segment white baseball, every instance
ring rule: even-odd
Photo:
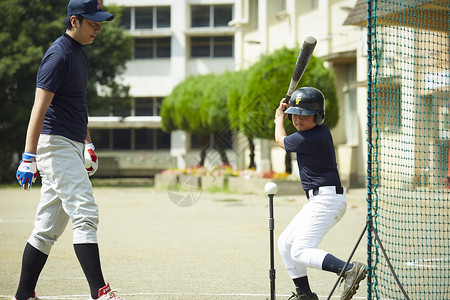
[[[278,189],[276,184],[273,182],[268,182],[265,186],[265,191],[268,195],[272,194],[276,194]]]

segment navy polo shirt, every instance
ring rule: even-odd
[[[60,135],[75,141],[84,143],[86,136],[88,119],[86,101],[86,91],[88,76],[88,63],[86,55],[82,45],[65,33],[49,47],[42,60],[37,74],[36,87],[55,93],[54,97],[45,115],[44,123],[42,131],[43,134]]]
[[[331,134],[327,126],[323,124],[319,126],[316,126],[310,130],[302,132],[297,132],[284,138],[284,144],[286,151],[297,153],[297,161],[302,185],[305,191],[322,186],[340,186],[341,184],[337,168],[334,146]]]

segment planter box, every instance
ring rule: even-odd
[[[176,174],[164,174],[158,173],[160,174],[155,174],[154,181],[154,187],[157,189],[166,190],[170,188],[175,188],[177,185],[178,179]]]
[[[205,190],[212,189],[224,189],[227,185],[228,178],[223,176],[202,176],[201,179],[201,188]]]
[[[266,195],[265,190],[265,186],[268,182],[272,182],[276,183],[278,187],[278,191],[276,195],[296,195],[300,196],[304,194],[300,181],[289,181],[272,179],[260,178],[225,177],[223,176],[200,176],[185,174],[155,174],[155,188],[169,190],[181,188],[182,189],[201,189],[205,190],[217,188],[222,189],[227,187],[232,192],[248,194]]]
[[[201,177],[199,176],[187,174],[179,174],[177,175],[178,183],[181,188],[186,188],[190,189],[193,188],[197,189],[201,188]]]
[[[238,177],[228,177],[228,186],[231,191],[242,193],[249,193],[262,195],[266,195],[265,190],[265,185],[269,182],[273,182],[277,184],[278,190],[277,195],[305,195],[301,185],[300,181],[292,181],[278,180],[262,178],[247,178],[249,179]]]
[[[304,189],[303,191],[302,185],[300,181],[294,181],[278,180],[274,180],[278,187],[278,191],[276,195],[293,195],[304,196],[305,194]]]
[[[250,178],[248,179],[240,177],[230,177],[228,180],[228,186],[230,191],[241,193],[260,194],[265,194],[264,188],[266,183],[270,181],[270,180],[262,178]]]
[[[201,177],[193,175],[185,174],[155,174],[155,188],[160,189],[167,189],[188,188],[186,189],[195,188],[201,188]]]

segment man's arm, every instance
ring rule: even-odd
[[[97,171],[98,167],[98,159],[96,154],[94,150],[95,150],[95,146],[93,145],[89,130],[88,128],[85,140],[85,148],[84,152],[85,162],[85,167],[88,172],[89,176],[91,176]]]
[[[35,181],[38,173],[36,163],[36,155],[38,139],[42,129],[46,112],[55,94],[42,89],[37,88],[35,94],[35,99],[29,121],[27,130],[25,148],[16,175],[17,180],[24,190],[30,190],[32,185]]]
[[[85,140],[85,144],[90,143],[92,143],[92,141],[89,130],[88,128],[87,133]]]
[[[37,87],[35,94],[35,98],[34,103],[30,117],[27,131],[25,147],[25,152],[36,153],[39,136],[42,130],[45,116],[45,114],[53,99],[54,93],[48,91]]]

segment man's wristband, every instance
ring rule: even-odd
[[[31,159],[36,157],[36,154],[35,153],[25,152],[24,152],[22,156],[22,159]]]

